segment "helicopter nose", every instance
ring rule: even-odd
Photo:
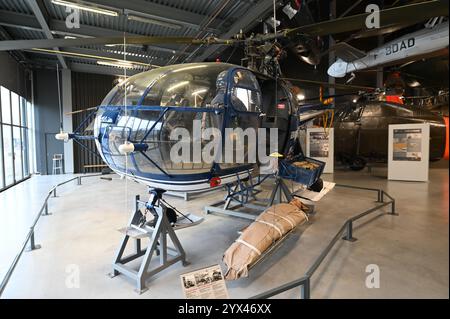
[[[339,59],[331,65],[327,71],[328,75],[337,78],[341,78],[345,76],[347,72],[347,64],[346,62]]]

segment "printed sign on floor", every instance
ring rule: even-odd
[[[181,283],[184,295],[186,299],[228,299],[229,297],[222,271],[219,265],[214,265],[208,267],[180,275]]]

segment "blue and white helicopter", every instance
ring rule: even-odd
[[[94,118],[94,134],[88,136],[80,132],[57,134],[56,139],[94,140],[98,151],[104,162],[116,173],[153,188],[160,188],[172,191],[195,192],[247,178],[259,167],[260,162],[217,162],[209,163],[195,161],[176,163],[171,159],[171,149],[177,141],[170,138],[173,131],[180,128],[185,129],[193,139],[195,135],[194,120],[200,121],[202,129],[215,128],[224,133],[222,139],[231,138],[225,134],[226,128],[257,129],[277,129],[278,147],[262,145],[267,148],[266,153],[277,152],[285,156],[294,155],[300,151],[297,130],[302,125],[329,110],[331,106],[315,105],[299,108],[296,98],[290,90],[289,83],[240,66],[225,63],[207,62],[174,65],[163,67],[138,74],[115,86],[104,99],[101,104],[86,120]],[[249,144],[244,142],[245,154],[247,155]],[[202,146],[209,141],[201,140]],[[235,148],[240,143],[234,143]]]

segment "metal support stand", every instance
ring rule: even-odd
[[[291,192],[281,177],[275,176],[275,185],[268,199],[258,199],[256,196],[262,191],[255,188],[270,176],[268,175],[263,178],[261,178],[255,183],[251,178],[247,181],[238,180],[233,184],[227,186],[228,193],[224,200],[205,207],[204,210],[206,214],[215,213],[252,220],[253,220],[263,211],[274,204],[283,202],[283,194],[286,201],[292,200]],[[256,212],[252,213],[239,211],[242,208],[254,210]]]
[[[151,277],[180,260],[185,267],[188,264],[186,260],[186,254],[167,217],[165,211],[161,205],[154,207],[158,217],[155,227],[146,226],[138,228],[138,221],[141,219],[142,215],[139,209],[139,196],[136,196],[136,207],[116,255],[113,264],[113,272],[109,275],[112,277],[122,274],[136,281],[136,291],[141,294],[147,290],[146,281]],[[124,257],[124,252],[128,243],[130,238],[134,239],[134,244],[135,253]],[[143,257],[137,270],[127,267],[125,264],[138,258]],[[154,254],[159,257],[159,266],[153,269],[149,269],[150,263]],[[149,238],[149,242],[147,247],[144,251],[141,246],[141,240],[144,238]],[[172,240],[174,248],[167,246],[167,236]],[[169,254],[172,258],[168,258]]]

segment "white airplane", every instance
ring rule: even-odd
[[[366,53],[355,48],[344,42],[336,44],[333,48],[338,58],[328,69],[328,75],[338,78],[341,78],[350,73],[354,79],[353,72],[376,67],[403,63],[409,61],[437,55],[448,54],[449,38],[449,21],[442,22],[442,18],[435,18],[426,24],[424,29],[411,33],[389,42],[383,45]]]

